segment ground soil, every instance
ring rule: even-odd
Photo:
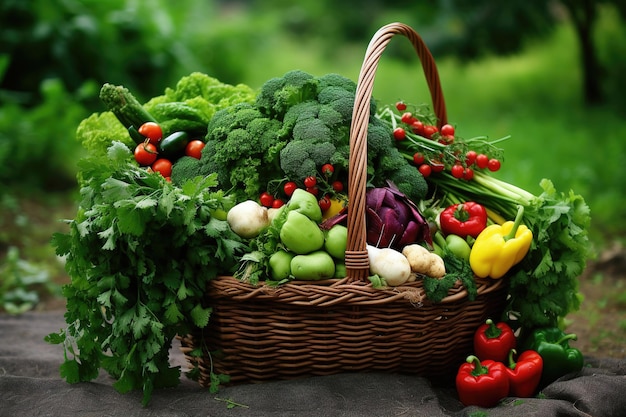
[[[584,298],[580,310],[569,314],[566,318],[567,331],[578,335],[578,340],[571,344],[590,356],[605,358],[626,358],[626,249],[622,244],[614,243],[605,246],[594,259],[590,260],[584,273],[580,278],[580,291]],[[18,210],[13,210],[13,214],[18,213],[28,221],[14,222],[22,225],[15,233],[20,236],[21,255],[38,264],[45,263],[51,271],[52,279],[55,283],[60,285],[69,281],[60,261],[55,256],[49,242],[52,232],[66,232],[68,226],[59,220],[73,218],[75,214],[74,198],[61,198],[57,197],[31,198],[20,199]],[[64,309],[64,299],[57,295],[43,294],[37,310],[55,310]],[[3,259],[7,246],[0,243],[0,259]],[[4,221],[5,231],[12,222],[5,217]]]

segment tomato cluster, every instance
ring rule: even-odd
[[[153,171],[159,173],[169,181],[171,176],[174,161],[172,156],[160,156],[163,150],[160,147],[163,140],[163,134],[161,126],[157,123],[153,122],[146,122],[137,130],[142,137],[145,138],[143,142],[137,144],[134,151],[134,159],[140,166],[149,167]],[[181,138],[180,147],[184,146],[184,151],[180,156],[184,155],[200,159],[202,150],[206,144],[202,140],[196,139],[182,142],[185,138]]]
[[[297,188],[301,188],[314,195],[319,198],[318,203],[323,213],[324,213],[331,207],[333,194],[341,193],[344,189],[344,184],[341,180],[334,178],[335,168],[332,164],[328,163],[321,166],[319,175],[312,175],[302,179],[300,186],[296,181],[283,179],[278,182],[278,186],[271,184],[268,185],[268,190],[261,193],[259,197],[259,203],[263,206],[269,208],[279,208],[287,202]]]
[[[393,130],[393,137],[398,143],[399,150],[406,152],[421,173],[425,177],[447,170],[455,178],[469,180],[473,179],[475,169],[487,169],[494,172],[500,169],[501,163],[497,157],[489,157],[486,152],[478,152],[471,148],[472,144],[462,141],[456,135],[456,128],[450,124],[444,124],[440,128],[433,122],[434,117],[423,114],[417,114],[407,110],[407,104],[401,100],[394,105],[399,115],[400,124],[395,126]],[[483,147],[490,144],[484,141],[475,141]],[[424,140],[436,142],[436,146],[429,146]],[[421,138],[421,142],[412,140],[414,134]]]

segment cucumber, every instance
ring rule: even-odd
[[[159,146],[159,155],[172,161],[177,159],[185,154],[185,149],[190,139],[188,133],[183,131],[179,131],[171,134],[165,138],[160,141]]]

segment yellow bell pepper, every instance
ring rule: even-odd
[[[521,223],[524,209],[521,205],[514,221],[507,221],[501,225],[495,224],[486,227],[478,236],[475,241],[471,251],[469,260],[472,270],[476,276],[481,278],[490,277],[494,279],[500,278],[508,272],[511,268],[522,260],[529,251],[533,236],[531,230],[526,226]]]

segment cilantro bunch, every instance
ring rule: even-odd
[[[131,162],[130,150],[121,142],[113,142],[106,159],[99,156],[87,157],[79,162],[83,180],[79,208],[75,219],[69,222],[71,232],[52,236],[57,255],[64,256],[71,282],[62,289],[67,301],[66,328],[46,336],[48,343],[63,344],[65,360],[60,369],[61,376],[71,383],[91,380],[97,377],[101,367],[117,380],[113,386],[122,393],[137,389],[143,390],[143,404],[148,404],[153,388],[174,386],[179,383],[180,369],[169,365],[169,349],[176,334],[187,334],[193,326],[206,327],[212,309],[203,302],[207,283],[219,274],[233,274],[238,254],[248,251],[246,246],[216,214],[235,203],[222,191],[216,189],[217,180],[215,175],[190,179],[180,187],[173,186],[160,175],[138,167]]]

